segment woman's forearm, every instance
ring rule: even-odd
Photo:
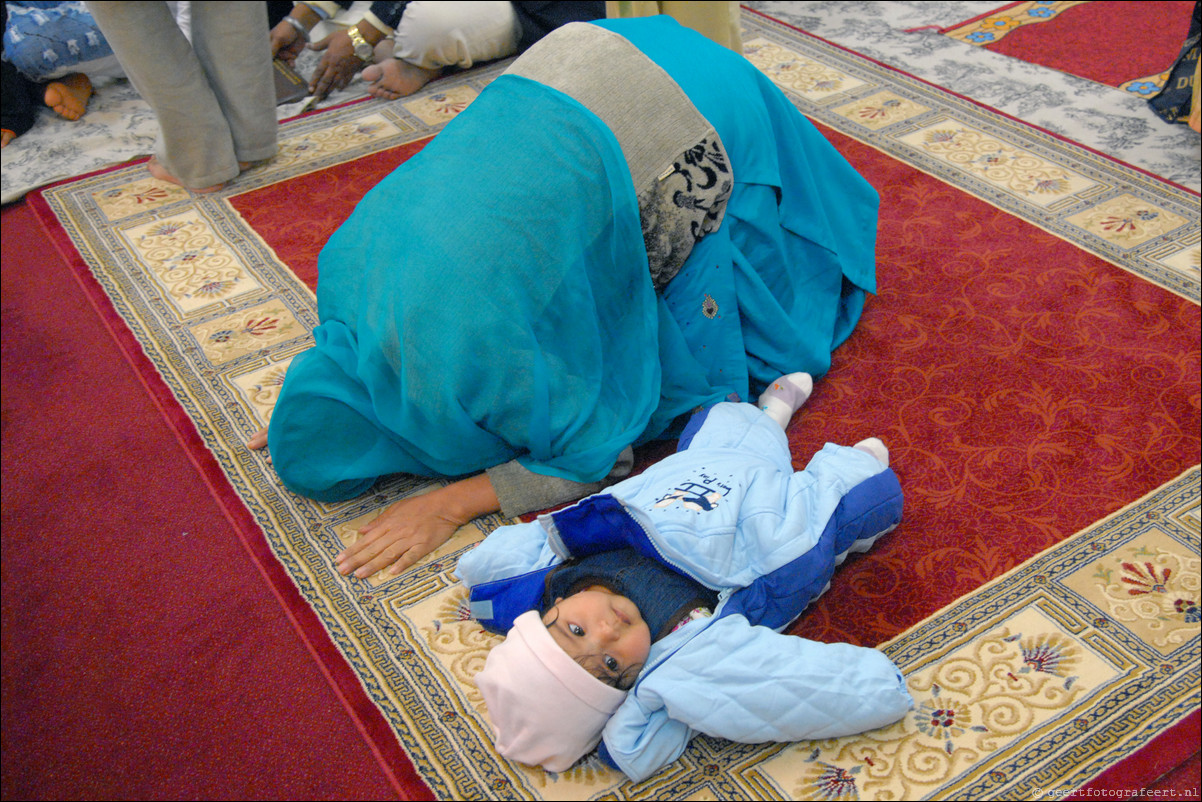
[[[482,473],[466,479],[458,480],[437,491],[442,496],[450,516],[464,524],[479,516],[500,511],[500,504],[493,486],[487,475]]]

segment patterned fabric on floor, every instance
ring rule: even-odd
[[[1197,710],[1199,607],[1199,471],[1195,468],[1124,510],[1056,546],[960,600],[882,647],[903,669],[917,706],[903,722],[862,736],[788,746],[756,766],[756,774],[771,779],[772,786],[797,799],[1039,799],[1047,792],[1080,789],[1121,755],[1133,752]]]
[[[396,498],[425,485],[396,478],[351,503],[321,504],[284,492],[264,458],[242,444],[268,420],[288,362],[312,341],[316,249],[364,191],[471,101],[503,65],[449,79],[421,98],[348,107],[285,125],[280,156],[218,193],[198,197],[152,178],[137,164],[44,190],[34,204],[69,239],[184,410],[337,651],[339,666],[361,684],[368,733],[383,721],[437,798],[1031,798],[1038,790],[1080,788],[1196,712],[1199,687],[1199,394],[1199,204],[1197,196],[756,15],[745,15],[744,50],[882,191],[881,294],[870,302],[862,325],[789,433],[799,467],[810,456],[809,430],[849,442],[877,433],[889,442],[908,497],[908,520],[867,555],[848,561],[829,592],[793,631],[881,646],[903,667],[918,707],[898,725],[851,739],[750,747],[698,737],[681,759],[644,783],[632,785],[591,758],[558,775],[511,764],[492,751],[484,705],[472,681],[495,639],[466,617],[466,597],[454,578],[455,557],[502,521],[482,518],[401,577],[342,578],[331,564],[357,528]],[[992,238],[988,253],[941,242],[938,231]],[[1016,383],[983,397],[969,377],[991,371]],[[917,581],[933,564],[949,575],[947,582]],[[928,296],[909,287],[957,288]],[[979,446],[982,428],[1000,445]]]
[[[945,27],[995,10],[1001,3],[952,0],[947,2],[848,0],[844,2],[796,2],[792,0],[749,0],[746,7],[962,96],[1198,192],[1202,187],[1202,169],[1198,157],[1198,135],[1187,127],[1166,124],[1152,111],[1144,97],[1095,82],[960,42],[939,33]]]

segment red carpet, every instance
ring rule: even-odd
[[[90,297],[22,203],[4,210],[3,450],[3,737],[5,798],[102,797],[373,798],[420,792],[389,734],[378,731],[368,700],[295,600],[218,481],[209,456],[162,398],[150,367],[121,329],[105,334],[111,310]],[[808,637],[878,644],[986,581],[1181,473],[1199,460],[1199,308],[871,148],[828,131],[840,149],[883,194],[878,250],[881,292],[790,432],[799,465],[826,439],[848,442],[876,433],[888,442],[907,494],[909,518],[899,531],[841,569],[831,590],[793,630]],[[244,217],[312,287],[318,248],[367,189],[419,146],[415,144],[233,198]],[[1145,785],[1197,746],[1196,722],[1114,769],[1122,782]],[[296,196],[322,218],[298,220]]]
[[[802,619],[797,634],[873,644],[895,635],[953,600],[1164,483],[1199,460],[1199,310],[1196,305],[1141,280],[1037,228],[854,141],[826,131],[840,150],[882,194],[877,256],[880,295],[870,298],[862,321],[790,430],[794,455],[810,455],[826,441],[852,442],[876,434],[888,444],[908,500],[904,536],[889,541],[872,562],[854,561],[838,572],[829,599]]]
[[[851,442],[876,434],[888,443],[908,496],[909,515],[904,537],[891,541],[871,564],[851,562],[840,572],[827,602],[807,614],[798,634],[873,645],[894,636],[946,604],[1162,484],[1197,462],[1199,447],[1199,307],[849,138],[822,130],[883,195],[878,247],[880,295],[870,300],[863,321],[790,430],[799,466],[826,441]],[[367,190],[406,156],[406,148],[395,148],[350,172],[336,167],[233,198],[240,215],[314,288],[316,253]],[[283,213],[299,194],[313,199],[322,216],[302,230]]]
[[[1048,4],[1012,3],[975,20],[953,26],[944,32],[962,38],[957,34],[972,30],[966,40],[999,53],[1116,87],[1126,82],[1155,75],[1170,68],[1187,36],[1194,2],[1190,1],[1144,0],[1140,2],[1109,0],[1105,2],[1087,2],[1067,8],[1045,21],[1029,22],[1028,8],[1036,14],[1048,13]]]
[[[836,576],[833,588],[792,630],[807,637],[872,645],[887,640],[945,605],[1172,478],[1197,461],[1199,448],[1199,311],[1196,306],[849,138],[823,130],[883,195],[878,251],[880,295],[870,301],[863,321],[790,431],[798,467],[825,441],[851,442],[875,434],[887,441],[908,496],[908,518],[899,535],[876,546],[872,560],[852,559]],[[316,252],[365,191],[408,154],[400,147],[353,171],[332,169],[239,196],[232,201],[241,214],[311,286],[315,286]],[[301,230],[282,213],[297,195],[316,198],[323,217]],[[1138,774],[1145,783],[1165,770],[1150,763]]]
[[[121,350],[81,285],[23,202],[3,209],[3,727],[3,798],[8,799],[202,798],[388,798],[398,794],[240,540],[237,530],[202,481],[195,444],[184,445],[145,385],[147,364]]]
[[[880,294],[869,302],[864,319],[789,432],[794,455],[809,455],[828,440],[849,442],[874,434],[885,439],[907,495],[907,518],[897,535],[876,545],[871,560],[853,559],[837,572],[827,595],[789,630],[800,637],[874,645],[904,630],[946,604],[1154,488],[1199,460],[1199,308],[1037,229],[856,143],[826,132],[883,196],[878,248]],[[1198,799],[1198,715],[1090,784],[1094,791],[1136,789]]]

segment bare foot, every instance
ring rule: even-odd
[[[259,450],[267,446],[269,427],[264,427],[251,436],[247,442],[247,447],[252,450]]]
[[[157,157],[152,157],[147,165],[149,171],[154,178],[180,186],[192,192],[199,194],[206,194],[218,191],[225,186],[225,182],[205,188],[193,188],[187,187],[178,179],[167,171],[167,170],[157,159]]]
[[[203,188],[195,188],[187,187],[178,179],[167,171],[165,167],[158,161],[157,157],[151,157],[147,165],[149,171],[154,178],[183,187],[194,193],[201,194],[206,194],[218,191],[226,186],[227,182]],[[252,166],[252,162],[238,162],[239,170],[244,171]]]
[[[44,94],[44,104],[66,119],[73,121],[77,120],[86,112],[87,103],[93,93],[93,88],[89,78],[81,73],[73,73],[47,85]]]
[[[268,428],[265,427],[251,436],[247,442],[247,447],[251,450],[257,451],[266,448],[268,443]],[[269,454],[265,459],[269,464],[273,463]]]
[[[382,60],[365,68],[362,74],[365,81],[369,84],[368,93],[378,99],[390,100],[411,95],[421,89],[424,85],[442,74],[442,69],[428,69],[391,57]]]

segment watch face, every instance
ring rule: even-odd
[[[371,61],[374,54],[374,50],[370,44],[364,43],[355,45],[354,52],[357,57],[364,61]]]

